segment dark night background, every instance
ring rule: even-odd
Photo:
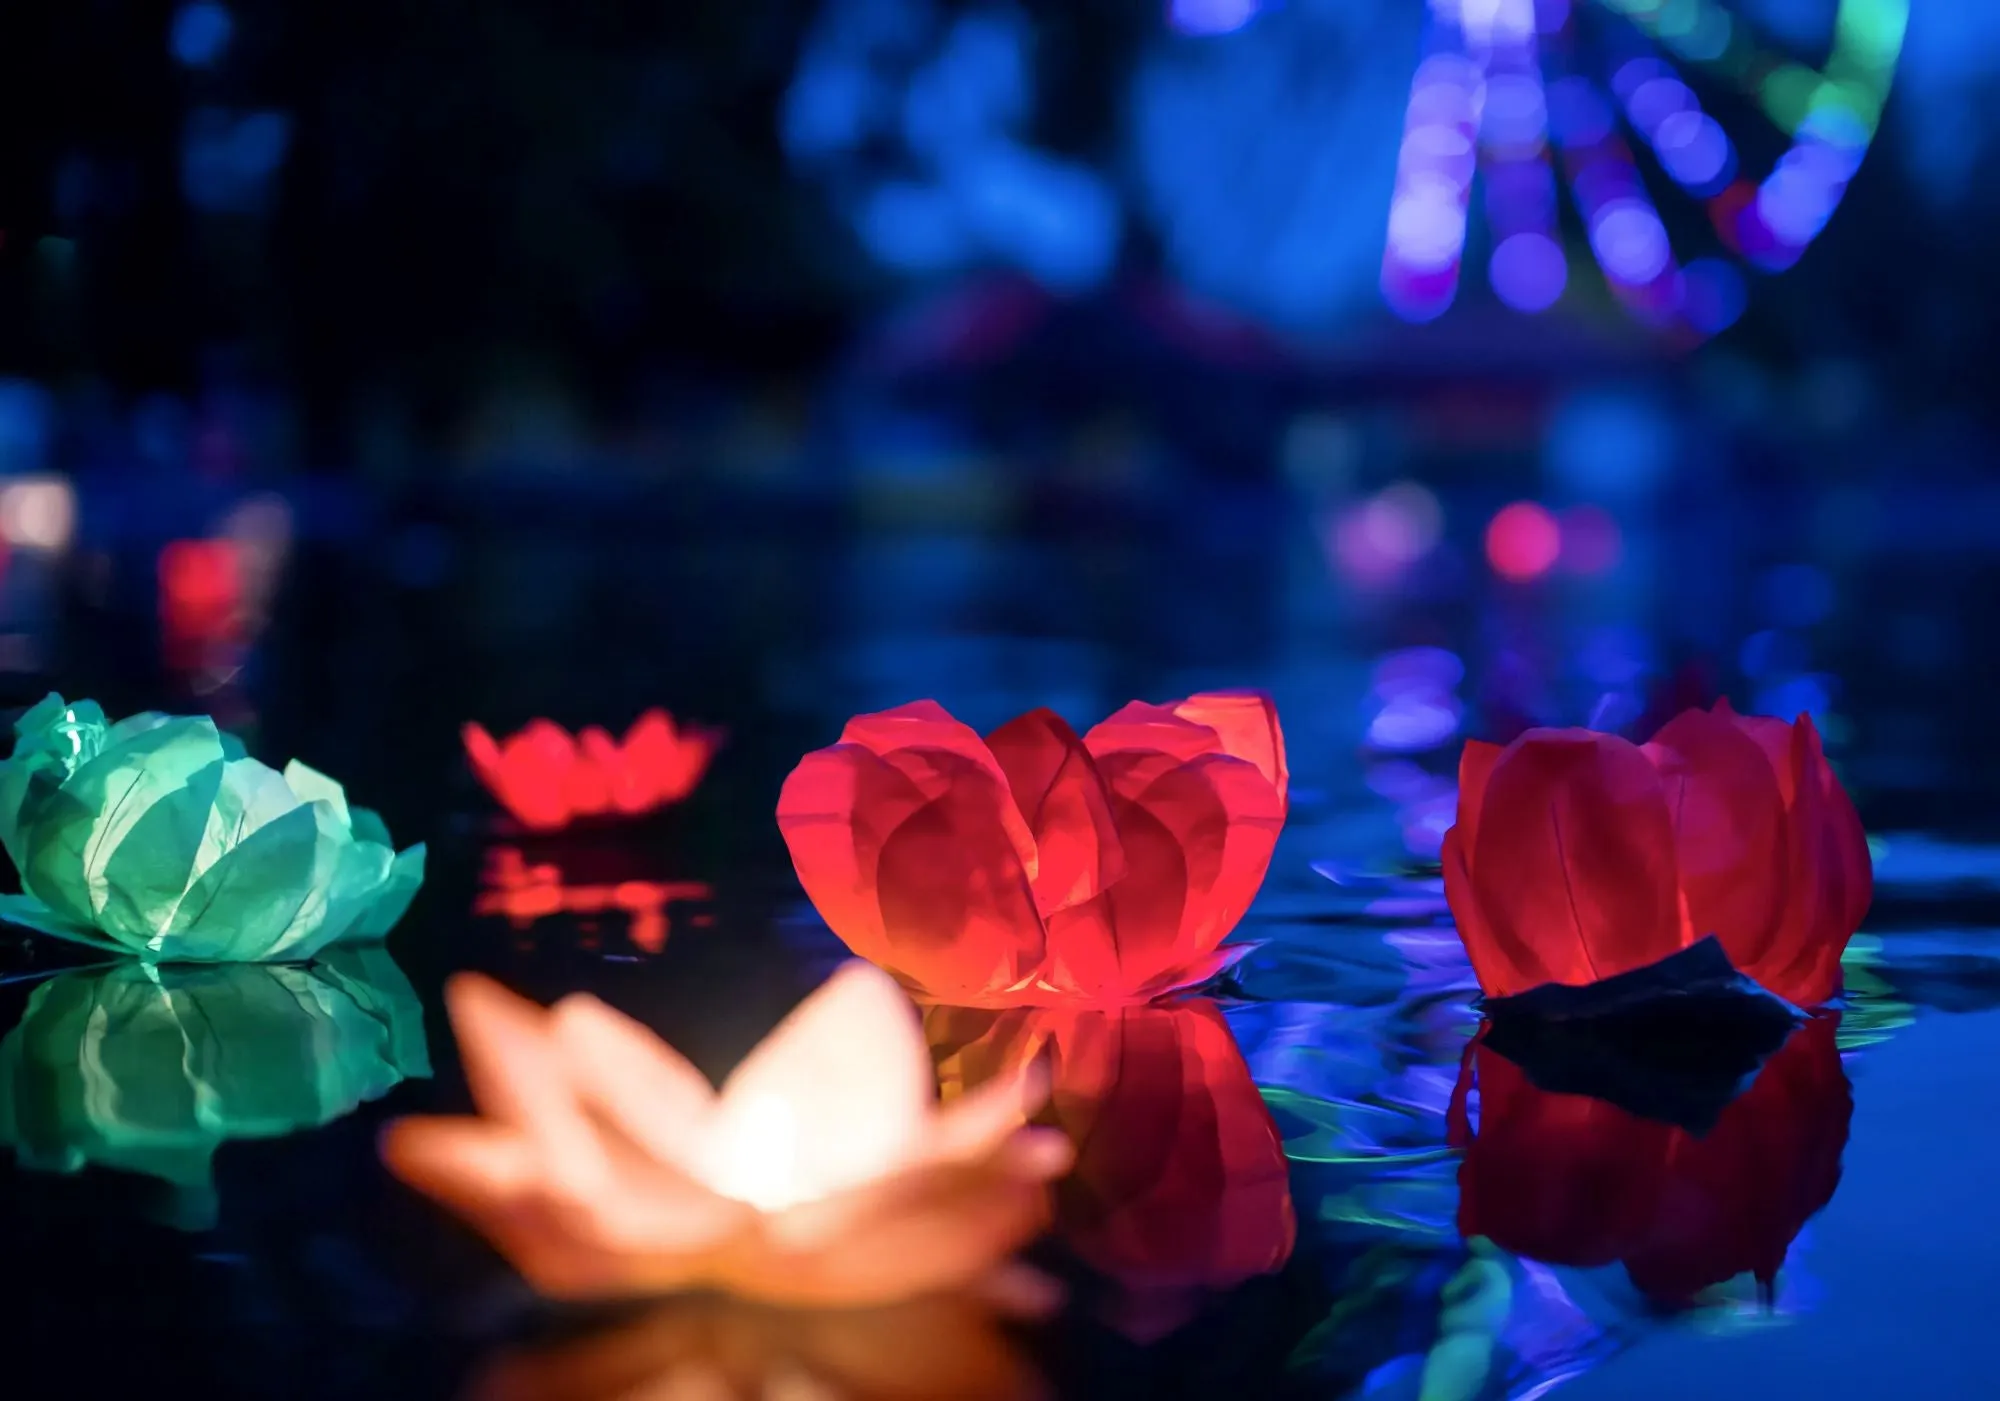
[[[1063,1396],[1976,1396],[2000,1229],[1988,1199],[1995,1134],[1985,1126],[1999,1041],[1992,954],[2000,639],[2000,9],[1981,0],[11,0],[0,9],[0,704],[23,708],[53,689],[131,710],[207,711],[280,763],[296,754],[380,809],[400,841],[427,840],[431,874],[391,942],[438,1072],[289,1137],[227,1143],[206,1217],[141,1172],[33,1160],[0,1092],[0,1267],[11,1274],[0,1391],[350,1398],[450,1396],[528,1312],[520,1290],[476,1242],[396,1186],[374,1161],[374,1133],[395,1115],[464,1101],[438,994],[446,974],[478,966],[543,1000],[588,987],[722,1073],[815,981],[830,954],[772,820],[777,786],[850,715],[933,696],[980,730],[1048,704],[1081,727],[1132,698],[1254,685],[1277,697],[1293,759],[1292,817],[1259,904],[1243,927],[1266,943],[1227,1007],[1266,1100],[1337,1126],[1338,1152],[1293,1163],[1301,1242],[1278,1273],[1148,1348],[1079,1309],[1026,1342]],[[1450,931],[1424,877],[1455,805],[1457,744],[1536,723],[1634,729],[1674,696],[1815,716],[1875,843],[1877,899],[1849,971],[1841,1062],[1854,1083],[1840,1192],[1799,1236],[1769,1300],[1742,1282],[1683,1317],[1600,1282],[1606,1273],[1492,1261],[1459,1239],[1442,1098],[1476,1016],[1427,939]],[[1567,261],[1552,307],[1495,273],[1486,152],[1454,298],[1416,313],[1384,297],[1430,14],[1534,14],[1551,95],[1536,118],[1560,140],[1557,64],[1607,115],[1640,68],[1707,112],[1755,187],[1794,145],[1748,82],[1687,58],[1621,10],[1696,27],[1723,13],[1762,53],[1818,64],[1881,122],[1842,127],[1836,159],[1859,159],[1783,266],[1755,267],[1720,231],[1723,181],[1696,193],[1622,114],[1635,157],[1638,235],[1621,247],[1584,211],[1569,173],[1537,237]],[[633,831],[565,840],[549,856],[568,884],[698,882],[711,897],[640,952],[612,918],[475,913],[511,840],[460,749],[460,725],[616,729],[652,705],[731,739],[686,806]],[[96,975],[0,934],[0,1026],[59,1061],[72,1049],[36,1043],[27,1009],[41,989]],[[1670,306],[1636,314],[1603,266],[1660,253]],[[1422,1371],[1443,1341],[1474,1332],[1488,1367]],[[1842,68],[1842,33],[1894,58],[1878,75]],[[258,1057],[258,1034],[209,1031],[237,1065]]]

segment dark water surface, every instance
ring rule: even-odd
[[[542,1001],[584,987],[639,1016],[718,1079],[840,956],[794,883],[771,813],[783,774],[853,713],[931,695],[981,730],[1042,703],[1084,726],[1128,699],[1255,685],[1277,696],[1291,751],[1294,813],[1244,937],[1263,944],[1216,993],[1124,1025],[1126,1095],[1061,1204],[1069,1247],[1036,1254],[1074,1286],[1068,1313],[1005,1337],[1060,1396],[1523,1398],[1985,1395],[2000,1242],[1990,1179],[2000,1155],[2000,866],[1985,818],[2000,764],[1986,720],[1994,656],[1979,610],[2000,576],[1973,555],[1813,554],[1752,510],[1657,540],[1628,528],[1633,564],[1610,579],[1497,587],[1458,540],[1410,587],[1374,595],[1342,586],[1301,512],[1253,495],[1139,527],[1009,537],[542,527],[404,528],[373,553],[314,545],[297,559],[268,636],[225,700],[262,758],[303,757],[382,810],[400,841],[429,840],[432,874],[384,956],[311,968],[165,971],[98,965],[41,977],[69,954],[0,942],[0,1127],[13,1151],[0,1169],[6,1396],[422,1397],[713,1396],[688,1378],[691,1354],[790,1358],[767,1397],[1009,1395],[1003,1341],[962,1320],[913,1315],[819,1327],[703,1303],[584,1321],[541,1312],[479,1241],[385,1176],[373,1143],[389,1117],[466,1103],[439,994],[452,970],[480,967]],[[1878,846],[1877,906],[1850,956],[1847,1007],[1799,1033],[1704,1133],[1630,1116],[1580,1131],[1529,1086],[1501,1106],[1490,1075],[1455,1111],[1476,991],[1425,864],[1451,814],[1457,742],[1535,721],[1637,720],[1653,683],[1694,660],[1745,709],[1816,708]],[[531,843],[509,835],[459,757],[460,723],[624,723],[652,704],[732,731],[707,783],[678,811],[628,829]],[[133,664],[113,621],[82,619],[49,683],[113,709],[196,705]],[[1262,1096],[1285,1135],[1297,1248],[1266,1274],[1285,1194],[1215,1146]],[[552,865],[566,913],[509,918],[499,885]],[[835,1355],[895,1359],[878,1382],[830,1385]],[[570,1350],[523,1362],[523,1340],[555,1330]],[[1460,1236],[1461,1201],[1485,1228],[1525,1253]],[[1788,606],[1802,569],[1820,608]]]

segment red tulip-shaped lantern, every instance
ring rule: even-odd
[[[1550,983],[1583,986],[1649,966],[1713,934],[1736,969],[1798,1007],[1819,1006],[1839,992],[1841,953],[1867,911],[1872,892],[1870,853],[1855,809],[1827,762],[1813,722],[1738,716],[1721,703],[1712,711],[1684,711],[1644,745],[1588,730],[1531,730],[1505,747],[1469,741],[1461,760],[1458,816],[1441,849],[1447,897],[1483,991],[1490,998],[1510,997]]]
[[[982,738],[931,701],[852,719],[835,746],[806,755],[784,785],[777,816],[802,884],[822,916],[851,950],[887,969],[924,1000],[970,1006],[1132,1004],[1204,982],[1234,962],[1235,951],[1219,949],[1258,891],[1286,814],[1287,769],[1276,710],[1262,694],[1219,692],[1162,705],[1130,704],[1080,737],[1050,710],[1031,711]]]

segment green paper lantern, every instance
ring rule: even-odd
[[[193,1230],[213,1225],[216,1211],[211,1165],[214,1151],[229,1140],[279,1137],[325,1124],[384,1094],[406,1078],[430,1075],[420,1003],[400,969],[380,946],[342,946],[312,965],[159,966],[129,963],[59,975],[36,989],[19,1024],[0,1043],[0,1138],[29,1169],[68,1173],[93,1164],[162,1179],[176,1191],[174,1221]]]
[[[382,819],[368,809],[349,808],[341,785],[295,760],[281,773],[246,755],[241,744],[204,717],[171,717],[149,711],[111,725],[95,702],[68,703],[53,693],[17,721],[14,755],[0,767],[0,840],[19,871],[24,895],[0,897],[0,917],[40,932],[154,962],[305,961],[337,942],[380,940],[404,913],[423,878],[424,846],[396,853]]]

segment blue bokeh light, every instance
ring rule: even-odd
[[[1260,7],[1259,0],[1170,0],[1167,17],[1174,28],[1188,34],[1209,36],[1225,34],[1240,29],[1255,17]]]
[[[792,160],[818,177],[872,256],[888,268],[918,278],[989,265],[1014,266],[1056,292],[1084,291],[1111,274],[1122,242],[1123,210],[1111,185],[1090,166],[1032,145],[1025,131],[1035,112],[1034,34],[1026,16],[1012,4],[989,4],[954,15],[923,0],[833,0],[809,39],[781,114],[782,137]]]
[[[1165,34],[1142,60],[1129,97],[1132,160],[1143,208],[1179,277],[1193,290],[1295,333],[1329,332],[1376,307],[1385,223],[1394,185],[1410,73],[1419,53],[1424,6],[1380,0],[1293,0],[1259,15],[1256,23],[1196,44]]]
[[[193,0],[176,11],[169,33],[169,48],[175,59],[186,67],[205,68],[216,63],[227,49],[234,33],[234,21],[229,11],[215,0]]]
[[[271,182],[289,150],[292,122],[287,114],[273,111],[238,112],[216,107],[203,107],[190,114],[183,138],[183,185],[187,200],[197,208],[214,213],[254,213],[263,210],[269,198]]]
[[[1654,390],[1638,387],[1613,386],[1579,391],[1559,406],[1550,422],[1545,450],[1550,476],[1584,499],[1609,500],[1650,490],[1668,471],[1676,450],[1677,433],[1673,412]]]

